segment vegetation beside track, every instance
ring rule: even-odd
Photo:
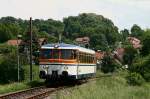
[[[29,80],[29,65],[25,65],[23,66],[24,72],[24,80],[20,82],[13,82],[15,83],[11,82],[13,83],[4,84],[0,84],[0,94],[9,93],[9,92],[13,92],[21,90],[24,90],[29,88],[36,87],[43,85],[44,85],[44,80],[39,79],[39,66],[33,65],[33,80],[31,83]]]
[[[89,81],[88,83],[80,85],[81,86],[72,87],[74,88],[69,88],[57,93],[57,97],[60,99],[150,99],[150,83],[144,83],[143,85],[139,86],[130,86],[127,82],[124,76],[127,75],[122,73],[120,74],[114,74],[110,76],[102,74],[100,78],[95,80],[96,81]]]
[[[0,94],[9,93],[9,92],[13,92],[21,90],[24,90],[29,88],[36,87],[44,85],[44,81],[42,80],[34,80],[36,81],[28,82],[20,82],[16,83],[18,82],[9,84],[1,85],[0,86]]]

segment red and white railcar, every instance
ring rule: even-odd
[[[40,52],[40,57],[39,61],[40,67],[40,78],[47,79],[54,79],[68,77],[66,78],[76,79],[80,79],[94,76],[96,72],[96,64],[95,51],[89,49],[74,45],[62,43],[57,43],[55,44],[47,44],[42,46]]]

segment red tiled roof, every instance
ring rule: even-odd
[[[81,43],[89,43],[90,40],[89,37],[83,37],[81,38],[76,38],[76,42]]]
[[[40,46],[45,42],[47,42],[47,39],[45,38],[40,38],[39,37],[38,42],[40,45]]]
[[[82,38],[77,38],[74,40],[78,41],[82,41]]]
[[[140,43],[142,42],[140,40],[134,37],[129,37],[127,38],[129,41],[133,46],[133,47],[137,49],[137,48],[141,48],[142,45]]]
[[[40,38],[38,39],[41,43],[42,42],[47,39],[45,38]]]
[[[117,48],[114,52],[114,57],[120,60],[121,62],[123,60],[123,56],[125,52],[125,49],[123,48]]]
[[[96,56],[97,61],[98,60],[103,59],[105,53],[103,52],[96,52],[95,54]]]
[[[8,40],[7,43],[9,45],[16,46],[21,44],[22,40],[17,40],[19,41],[15,40]]]

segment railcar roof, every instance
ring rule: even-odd
[[[55,43],[51,44],[46,44],[41,47],[41,49],[78,49],[80,51],[88,53],[95,54],[95,50],[94,52],[93,50],[82,47],[75,45],[63,43]]]

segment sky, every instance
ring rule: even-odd
[[[72,16],[76,16],[81,13],[95,13],[99,15],[103,15],[103,16],[112,20],[113,22],[119,29],[120,30],[125,28],[129,29],[134,25],[132,24],[137,24],[144,29],[149,28],[150,28],[150,0],[0,0],[0,17],[11,16],[18,18],[26,19],[30,19],[28,18],[31,17],[34,19],[47,19],[51,18],[56,20],[60,20],[62,21],[64,17]]]

